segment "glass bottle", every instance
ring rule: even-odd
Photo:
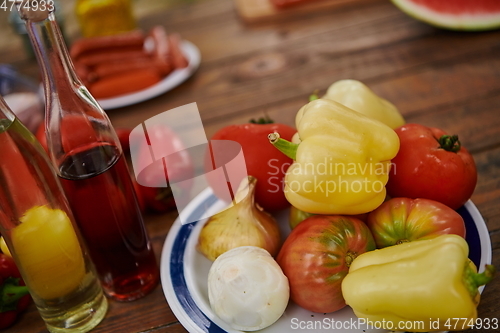
[[[75,7],[75,13],[79,23],[81,31],[82,37],[92,37],[117,34],[133,30],[136,28],[136,22],[133,13],[131,0],[77,0]]]
[[[8,20],[11,25],[13,29],[21,38],[23,46],[29,59],[34,59],[34,55],[33,51],[26,29],[25,25],[23,21],[19,16],[16,10],[12,10],[9,15]],[[63,36],[65,36],[64,29],[64,16],[62,15],[62,11],[56,11],[56,18],[58,22],[62,32]],[[48,5],[52,4],[54,6],[61,9],[60,0],[50,0],[49,4],[46,0],[45,4]],[[42,5],[43,3],[39,4]]]
[[[2,155],[0,162],[0,230],[19,269],[40,314],[50,332],[87,332],[100,323],[107,311],[107,301],[104,295],[91,260],[85,248],[59,181],[54,169],[46,153],[30,131],[18,120],[0,95],[0,151]]]
[[[127,301],[139,298],[151,291],[159,283],[159,272],[155,255],[151,246],[122,149],[110,121],[105,113],[78,78],[76,74],[53,13],[49,11],[24,11],[20,8],[21,17],[25,20],[28,32],[41,68],[46,100],[45,109],[46,116],[45,123],[49,155],[61,181],[77,223],[86,242],[92,259],[95,265],[105,292],[108,296],[121,301]]]

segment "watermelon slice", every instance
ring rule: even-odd
[[[469,30],[473,31],[486,30],[490,30],[500,28],[500,0],[391,0],[394,4],[407,14],[417,19],[438,27],[455,30]]]

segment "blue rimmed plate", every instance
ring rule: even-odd
[[[203,192],[186,207],[186,211],[191,215],[190,220],[200,220],[198,222],[182,225],[178,219],[174,223],[166,239],[161,256],[161,280],[165,296],[171,309],[182,325],[191,333],[239,333],[221,320],[214,314],[209,305],[207,286],[208,272],[212,263],[196,250],[196,246],[201,228],[206,221],[198,219],[206,212],[217,212],[226,205],[216,198],[208,188]],[[333,313],[325,314],[312,313],[290,302],[283,316],[271,326],[260,331],[267,333],[300,332],[318,333],[329,332],[357,332],[364,333],[387,332],[386,330],[374,329],[359,321],[349,307]],[[466,239],[470,248],[469,258],[479,267],[491,262],[491,242],[486,225],[478,210],[472,202],[468,201],[465,205],[458,210],[466,225]],[[287,219],[287,211],[276,215],[285,236],[290,232]]]

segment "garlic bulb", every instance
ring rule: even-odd
[[[225,252],[236,247],[243,246],[257,246],[265,249],[273,256],[277,255],[281,241],[279,229],[277,222],[271,215],[255,204],[254,199],[255,186],[257,181],[256,177],[250,176],[244,180],[235,196],[239,199],[244,196],[241,200],[236,200],[237,204],[209,218],[200,233],[198,241],[198,250],[202,253],[209,259],[213,261],[220,255]]]
[[[235,329],[245,331],[253,331],[262,329],[271,325],[281,317],[285,310],[289,300],[289,287],[288,280],[277,263],[265,249],[252,246],[243,246],[227,251],[216,259],[209,270],[208,281],[208,295],[211,308],[221,319]]]

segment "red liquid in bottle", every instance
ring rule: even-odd
[[[73,152],[67,156],[60,165],[60,171],[61,181],[82,234],[86,240],[91,257],[101,278],[102,285],[107,295],[118,300],[128,301],[142,297],[157,285],[159,278],[159,273],[155,256],[149,242],[140,211],[135,199],[135,192],[131,181],[121,181],[130,179],[129,172],[124,158],[116,147],[108,144],[91,145],[88,149]]]

